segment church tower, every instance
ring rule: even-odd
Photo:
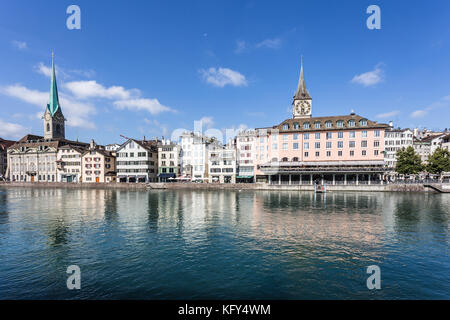
[[[52,52],[52,67],[51,84],[49,102],[47,105],[44,116],[43,115],[44,123],[44,138],[47,139],[65,138],[65,119],[60,107],[57,87],[55,71],[54,59],[54,55]]]
[[[307,90],[304,78],[303,69],[303,58],[301,64],[301,68],[299,81],[297,90],[293,98],[293,118],[310,118],[312,114],[312,99]]]

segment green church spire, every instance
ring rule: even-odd
[[[52,116],[55,114],[60,107],[59,103],[58,92],[57,87],[55,70],[54,59],[54,54],[52,51],[52,68],[51,85],[50,92],[49,103],[47,106],[48,110]]]

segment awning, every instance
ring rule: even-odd
[[[254,177],[255,176],[238,176],[235,178],[244,179],[250,179]]]
[[[176,176],[176,174],[174,173],[160,173],[158,176],[161,178],[171,178],[169,177],[175,178]]]

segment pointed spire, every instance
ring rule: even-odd
[[[298,100],[311,99],[311,98],[306,88],[305,79],[304,81],[303,64],[303,56],[301,56],[301,69],[299,81],[297,90],[294,96],[294,100]]]
[[[52,50],[52,66],[51,85],[50,92],[49,103],[47,106],[48,110],[52,116],[53,116],[60,107],[56,80],[56,76],[54,60],[54,53]]]

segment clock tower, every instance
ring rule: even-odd
[[[303,58],[301,64],[301,68],[299,81],[297,90],[293,98],[293,118],[310,118],[312,114],[312,99],[308,92],[306,88],[303,71]]]
[[[43,117],[44,123],[44,139],[50,139],[65,138],[65,122],[66,120],[63,114],[60,106],[56,81],[56,75],[54,61],[54,56],[52,52],[52,67],[51,84],[49,102],[46,107],[45,113]]]

